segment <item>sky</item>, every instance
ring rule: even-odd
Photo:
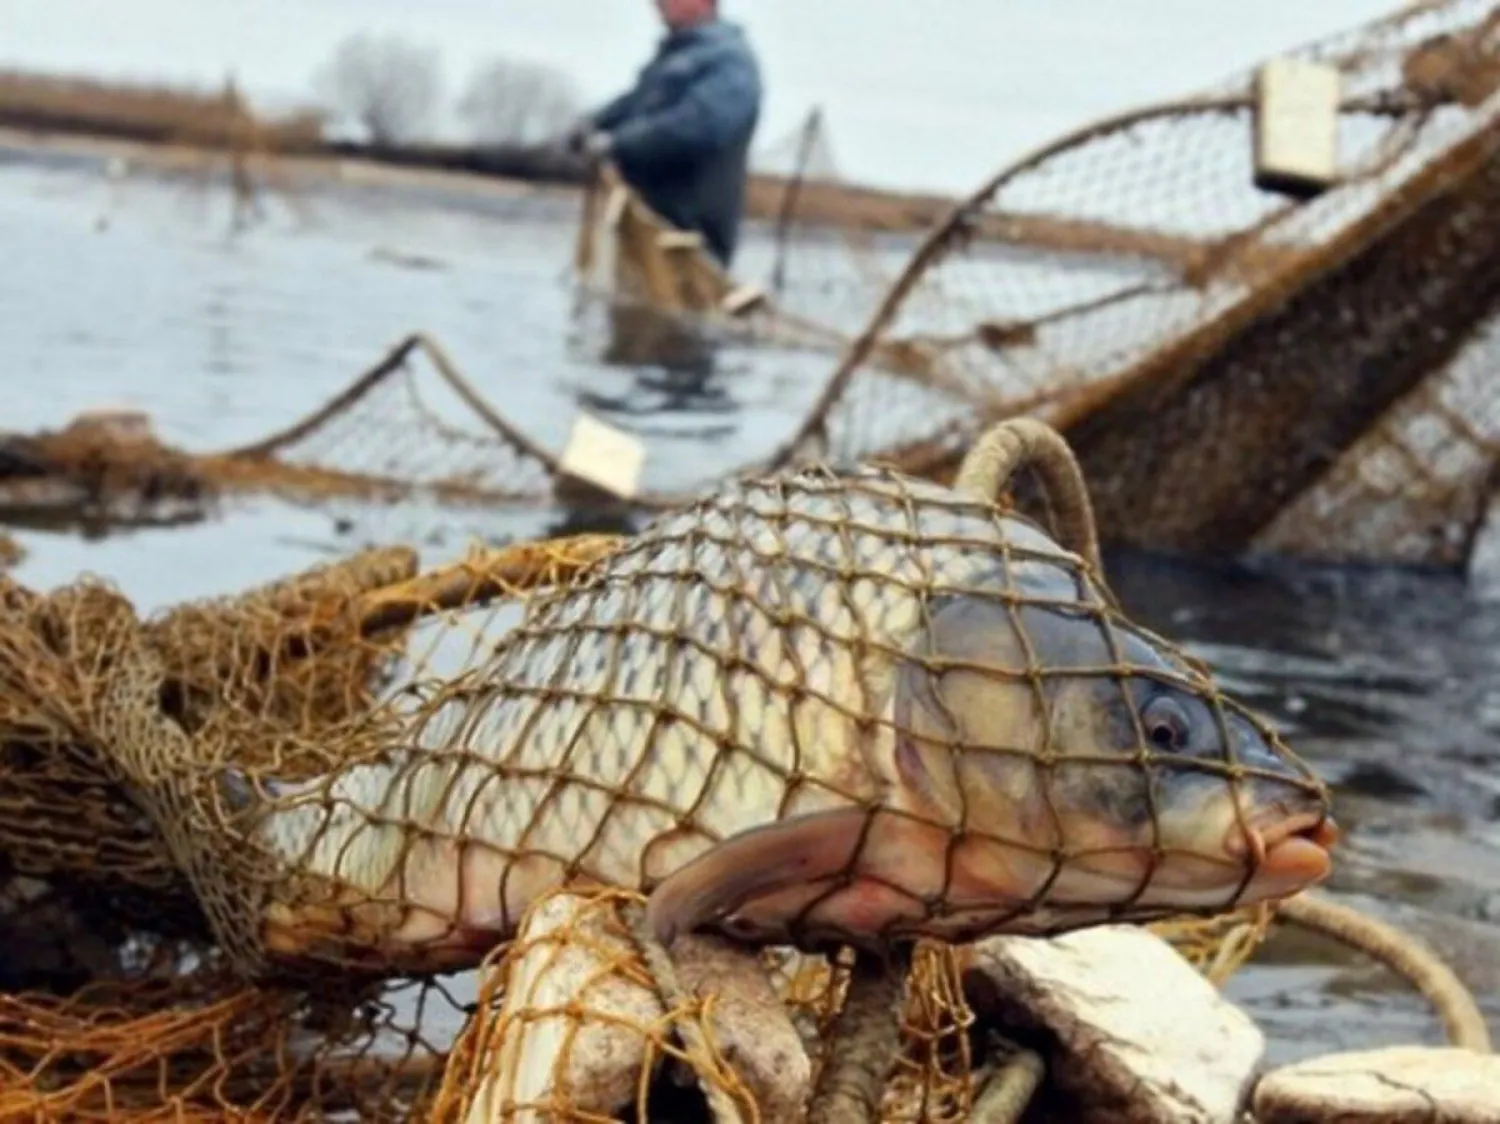
[[[1253,4],[1182,0],[947,0],[920,5],[913,0],[724,0],[725,15],[744,24],[760,55],[768,89],[759,140],[789,137],[812,106],[822,105],[842,174],[898,188],[965,191],[1028,149],[1097,117],[1135,105],[1193,92],[1289,46],[1375,18],[1400,6],[1388,0],[1258,0]],[[439,50],[452,103],[469,73],[488,58],[510,55],[566,70],[587,100],[601,100],[626,85],[650,52],[659,30],[650,0],[138,0],[0,0],[0,65],[217,87],[231,69],[251,96],[271,105],[310,96],[314,74],[344,37],[357,32],[393,33]]]

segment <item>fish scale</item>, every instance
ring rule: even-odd
[[[1004,558],[1002,544],[1077,562],[1029,524],[947,489],[872,469],[840,477],[816,470],[770,481],[735,481],[704,502],[659,520],[575,586],[532,602],[520,626],[500,641],[480,676],[470,676],[415,728],[410,754],[395,765],[362,765],[304,787],[305,804],[277,807],[262,829],[275,848],[300,866],[371,893],[393,892],[440,909],[445,903],[415,873],[436,861],[406,838],[415,824],[429,849],[448,842],[485,851],[505,888],[494,928],[510,929],[518,909],[567,874],[643,889],[721,840],[794,814],[882,798],[875,756],[890,749],[890,713],[893,651],[909,648],[919,628],[922,599],[932,591],[985,585],[996,593],[1028,575],[1030,591],[1076,598],[1077,584],[1064,568]]]

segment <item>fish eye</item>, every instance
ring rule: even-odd
[[[1180,752],[1187,748],[1191,727],[1189,717],[1184,707],[1175,699],[1166,695],[1156,695],[1147,702],[1140,714],[1143,730],[1148,740],[1154,748],[1167,752]]]

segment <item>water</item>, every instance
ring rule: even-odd
[[[801,413],[831,366],[829,358],[726,348],[708,382],[676,395],[650,367],[605,367],[575,338],[564,274],[574,234],[576,203],[501,194],[442,208],[389,191],[304,193],[300,209],[279,206],[268,225],[229,239],[224,194],[146,178],[107,179],[97,161],[0,161],[0,241],[8,250],[0,281],[0,370],[7,372],[4,428],[51,427],[84,407],[126,402],[151,412],[164,439],[196,450],[236,444],[285,425],[332,394],[395,340],[415,329],[431,331],[510,419],[555,448],[581,403],[615,405],[612,419],[652,434],[654,474],[700,476],[765,454]],[[1336,784],[1346,841],[1331,889],[1425,937],[1451,959],[1495,1015],[1500,1012],[1500,604],[1487,596],[1492,573],[1468,585],[1444,579],[1238,567],[1218,572],[1115,559],[1112,577],[1128,607],[1155,626],[1194,643],[1241,693],[1285,722],[1298,748]],[[31,555],[16,576],[43,589],[89,570],[109,576],[146,611],[189,597],[228,593],[315,561],[342,544],[327,514],[252,503],[217,522],[89,540],[62,534],[19,532]],[[1383,973],[1320,943],[1287,933],[1230,984],[1270,1035],[1273,1061],[1330,1049],[1404,1041],[1439,1042],[1441,1034],[1424,1005]],[[494,535],[543,531],[558,513],[515,512],[467,530]],[[745,261],[752,272],[769,251],[752,237]],[[446,540],[423,556],[435,562],[461,544]]]

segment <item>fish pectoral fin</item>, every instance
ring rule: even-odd
[[[648,929],[667,948],[677,936],[736,910],[749,901],[787,887],[854,874],[877,814],[874,810],[855,807],[813,813],[747,830],[723,841],[668,876],[649,896],[645,916]]]

